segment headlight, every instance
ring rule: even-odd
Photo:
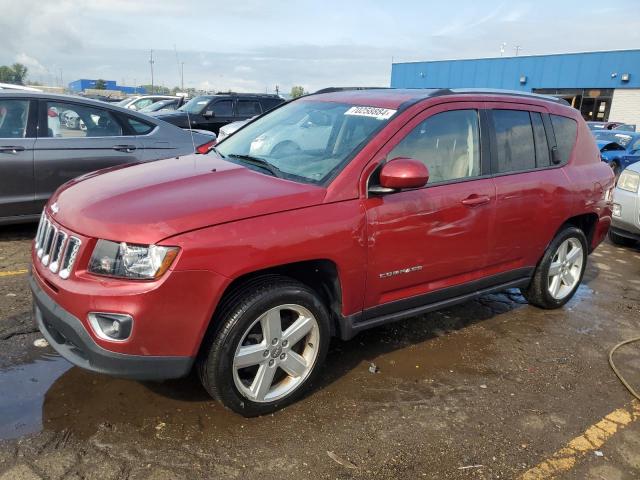
[[[619,178],[617,185],[618,188],[631,192],[636,193],[638,192],[640,185],[640,174],[628,170],[622,172]]]
[[[94,274],[133,279],[155,279],[163,275],[172,263],[180,248],[154,245],[144,245],[128,244],[124,242],[118,243],[105,240],[98,240],[89,263],[88,271]]]

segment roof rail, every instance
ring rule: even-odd
[[[452,89],[446,88],[444,89],[440,89],[433,93],[432,96],[466,94],[493,94],[506,95],[518,97],[533,98],[545,100],[568,106],[569,104],[565,99],[555,96],[515,90],[492,89],[482,88],[454,88]]]
[[[326,87],[310,94],[311,95],[318,94],[331,93],[343,91],[366,90],[385,89],[389,89],[389,87]]]

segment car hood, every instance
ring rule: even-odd
[[[147,114],[154,117],[172,124],[185,128],[189,127],[189,117],[186,112],[174,110],[172,111],[161,111],[154,112],[148,112]],[[191,115],[192,118],[195,115]]]
[[[52,198],[49,204],[57,203],[58,209],[55,220],[63,226],[84,236],[132,243],[151,244],[180,233],[209,226],[282,211],[301,208],[322,203],[326,192],[324,188],[277,178],[223,160],[213,154],[193,155],[136,165],[81,177],[64,185]]]

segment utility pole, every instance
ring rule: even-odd
[[[519,55],[519,51],[523,48],[519,45],[517,45],[513,48],[515,49],[515,56],[518,56]]]
[[[138,79],[134,78],[134,94],[137,93],[137,80]]]
[[[153,57],[153,51],[151,48],[150,53],[150,57],[149,64],[150,62],[151,80],[151,94],[155,93],[154,92],[154,73],[153,66],[154,62]]]
[[[181,91],[184,92],[184,66],[185,62],[181,62]]]
[[[279,85],[276,85],[275,88],[276,95],[279,95]]]
[[[505,48],[507,45],[507,43],[505,42],[503,42],[500,47],[500,56],[503,57],[505,52]]]

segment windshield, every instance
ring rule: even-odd
[[[267,162],[274,167],[286,178],[313,183],[322,183],[355,155],[371,136],[385,125],[396,111],[387,109],[305,99],[289,103],[259,118],[220,143],[216,149],[219,153],[233,161],[236,156],[247,156],[256,157]]]
[[[624,147],[628,145],[632,138],[632,136],[624,134],[614,132],[610,131],[595,131],[593,133],[596,139],[596,140],[603,141],[614,142],[619,144]]]
[[[128,98],[126,98],[116,103],[115,104],[115,105],[120,106],[124,106],[131,102],[134,99],[130,97]],[[137,98],[139,97],[134,97]]]
[[[166,101],[161,101],[151,104],[140,109],[139,111],[144,112],[150,112],[157,111],[161,109],[165,108],[175,102],[175,100],[164,100]]]
[[[208,96],[197,96],[190,100],[185,104],[178,109],[180,111],[185,111],[191,114],[198,114],[202,112],[202,111],[211,100],[214,97]]]

